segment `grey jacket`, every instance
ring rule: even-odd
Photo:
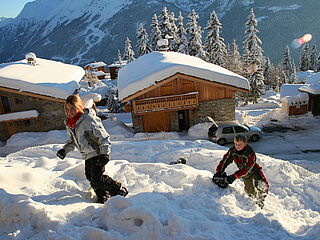
[[[95,110],[91,109],[85,109],[84,113],[79,119],[76,124],[74,129],[70,128],[65,120],[65,123],[67,131],[68,139],[66,143],[63,148],[65,149],[66,153],[73,151],[75,147],[79,150],[84,160],[97,156],[101,154],[110,154],[110,148],[111,144],[109,135],[102,124],[100,118],[96,116]]]

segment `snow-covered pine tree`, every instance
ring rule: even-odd
[[[227,61],[227,49],[223,39],[220,35],[221,29],[222,29],[222,25],[217,16],[215,12],[216,11],[213,11],[210,16],[210,18],[207,23],[206,29],[208,30],[206,39],[205,40],[205,48],[207,52],[208,59],[207,61],[211,63],[219,65],[223,67],[226,65]]]
[[[139,56],[141,56],[148,53],[152,51],[151,47],[149,43],[148,35],[145,28],[144,27],[142,23],[140,23],[137,30],[137,40],[138,38],[137,44],[138,52]]]
[[[250,83],[251,89],[249,96],[256,101],[260,96],[263,91],[264,90],[259,88],[264,85],[263,70],[264,59],[263,54],[263,50],[261,46],[262,42],[257,35],[258,31],[257,26],[257,21],[253,9],[251,9],[248,18],[247,22],[245,24],[246,29],[245,32],[245,39],[243,43],[244,55],[243,53],[244,72],[244,76],[248,79]],[[260,89],[253,89],[258,88]]]
[[[312,70],[316,72],[318,68],[318,54],[316,45],[313,45],[312,50],[311,48],[310,59],[310,65],[309,70]]]
[[[117,53],[117,58],[116,62],[118,63],[122,63],[122,59],[123,61],[121,52],[118,48]]]
[[[175,22],[177,20],[173,12],[172,12],[168,14],[170,23],[171,25],[171,30],[172,38],[168,39],[169,41],[169,50],[174,52],[178,51],[178,41],[179,41],[177,33],[178,33],[178,29]]]
[[[128,63],[136,59],[134,58],[135,54],[132,48],[130,38],[129,40],[128,36],[125,42],[124,58],[125,61],[126,59]]]
[[[284,57],[281,63],[282,65],[283,70],[286,75],[287,80],[288,78],[288,83],[290,83],[291,84],[296,82],[296,69],[293,61],[291,57],[290,50],[288,46],[287,45],[284,53]]]
[[[300,59],[300,63],[299,67],[300,71],[308,71],[310,67],[310,58],[309,47],[309,43],[305,43],[302,48],[301,51]]]
[[[227,64],[224,66],[231,71],[240,75],[243,73],[241,56],[239,50],[239,48],[237,44],[235,39],[233,39],[230,48],[228,52],[227,60]]]
[[[161,35],[162,39],[166,39],[173,38],[173,36],[171,24],[168,11],[166,7],[164,7],[159,16],[159,18],[162,20],[159,23],[159,28],[161,32]]]
[[[260,97],[264,92],[264,81],[263,70],[261,69],[259,69],[253,73],[250,77],[250,82],[251,90],[249,95],[251,99],[248,100],[250,100],[254,103],[258,103],[258,100]]]
[[[204,50],[202,42],[202,32],[201,27],[198,23],[198,19],[199,17],[195,10],[193,9],[191,13],[188,16],[189,22],[188,20],[186,32],[189,34],[188,51],[189,55],[194,56],[196,56],[204,60],[208,59],[207,58],[206,53]]]
[[[157,41],[161,39],[161,32],[159,26],[158,18],[156,14],[154,14],[153,18],[152,16],[151,32],[152,30],[151,39],[151,44],[152,48],[156,51],[158,50]]]
[[[178,40],[178,52],[186,54],[188,54],[188,41],[186,35],[186,31],[184,27],[183,17],[181,13],[182,12],[179,12],[178,21],[178,30],[177,34]]]
[[[118,99],[118,90],[115,88],[110,88],[106,93],[105,98],[102,102],[102,104],[106,106],[110,112],[115,113],[122,112],[124,104],[121,103]]]
[[[271,88],[271,73],[270,75],[271,70],[273,67],[273,66],[269,58],[266,58],[265,62],[264,71],[263,76],[264,74],[264,82],[267,87],[268,85],[268,88]]]

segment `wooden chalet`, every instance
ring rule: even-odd
[[[79,82],[84,74],[84,70],[80,67],[44,59],[37,59],[31,63],[29,57],[25,60],[9,63],[0,64],[0,140],[5,141],[12,135],[19,132],[33,132],[46,131],[58,129],[66,129],[63,122],[65,117],[64,110],[64,104],[66,97],[79,87]]]
[[[308,110],[308,111],[312,113],[313,116],[320,116],[320,80],[318,84],[311,84],[307,86],[303,87],[302,86],[299,90],[304,93],[308,94],[309,99]]]
[[[101,62],[95,62],[87,64],[84,68],[86,70],[91,72],[100,80],[104,79],[108,76],[110,76],[110,73],[108,71],[107,66],[104,62],[100,61]]]
[[[153,52],[140,57],[136,60],[128,64],[119,71],[118,84],[120,102],[126,103],[125,110],[131,113],[135,131],[140,132],[183,131],[196,124],[208,116],[217,121],[235,120],[235,92],[247,92],[249,89],[249,85],[246,79],[228,70],[213,64],[208,63],[198,58],[183,54],[174,52]]]
[[[110,65],[108,65],[109,70],[110,72],[110,76],[111,80],[117,79],[118,75],[118,72],[121,68],[127,64],[127,61],[123,60],[122,61],[118,61]]]

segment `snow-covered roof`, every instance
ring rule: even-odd
[[[307,77],[314,74],[314,71],[310,70],[306,71],[300,71],[296,73],[297,78],[297,82],[300,83],[305,81]]]
[[[306,86],[306,84],[284,84],[281,86],[280,93],[280,99],[281,99],[288,96],[295,96],[301,93],[299,90],[299,88],[304,87],[302,86]]]
[[[22,92],[29,92],[52,97],[62,99],[66,99],[68,95],[72,94],[74,90],[79,88],[79,81],[81,80],[85,73],[84,69],[78,66],[67,64],[60,62],[45,59],[37,58],[35,65],[28,64],[26,60],[0,64],[0,87],[4,87],[18,90]]]
[[[123,61],[118,61],[112,64],[108,65],[108,67],[122,67],[126,65],[127,63],[127,61],[125,60],[121,60]]]
[[[85,68],[89,66],[89,67],[94,68],[102,67],[107,66],[104,62],[100,61],[101,62],[94,62],[86,65]]]
[[[7,121],[23,119],[34,118],[38,117],[39,113],[38,114],[37,110],[27,110],[29,111],[14,112],[12,113],[0,114],[0,122],[3,121]]]
[[[200,78],[211,81],[237,87],[243,89],[249,90],[249,83],[247,79],[228,70],[217,65],[206,62],[199,58],[176,52],[152,52],[142,56],[121,68],[118,74],[118,78],[119,100],[123,99],[143,89],[148,87],[177,73],[180,73]]]
[[[299,89],[300,91],[310,93],[316,95],[320,95],[320,83],[316,84],[312,84],[304,86]]]
[[[308,94],[305,93],[301,93],[295,96],[287,96],[282,99],[282,102],[286,102],[290,105],[296,105],[307,104],[309,100],[309,98]]]
[[[91,73],[98,77],[100,76],[104,76],[107,74],[105,72],[101,71],[92,71]]]
[[[306,82],[307,84],[299,89],[301,91],[309,93],[316,95],[319,95],[320,93],[320,73],[316,73],[311,75],[306,78]]]

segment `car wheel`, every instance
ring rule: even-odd
[[[218,139],[217,143],[220,145],[222,145],[222,146],[226,144],[227,143],[226,139],[222,138]]]
[[[255,142],[257,142],[259,140],[259,136],[255,134],[250,137],[250,141]]]

